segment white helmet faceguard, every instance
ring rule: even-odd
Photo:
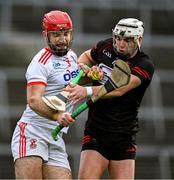
[[[143,37],[144,30],[143,23],[144,22],[137,20],[139,19],[131,18],[124,18],[126,19],[121,19],[118,23],[113,30],[113,38],[118,35],[120,35],[124,37],[133,37],[135,42],[137,43],[139,49],[140,49],[140,45],[138,39],[139,37]]]

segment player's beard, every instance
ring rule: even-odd
[[[62,56],[66,55],[69,50],[69,49],[67,44],[60,44],[61,49],[60,47],[59,49],[59,45],[57,45],[53,43],[52,44],[49,40],[48,44],[53,53],[57,55],[58,56]]]
[[[67,54],[71,47],[73,39],[72,30],[71,32],[70,39],[63,42],[57,42],[59,41],[55,42],[52,42],[50,39],[50,35],[51,34],[47,33],[46,40],[48,45],[52,52],[58,56],[63,56]]]

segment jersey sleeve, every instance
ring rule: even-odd
[[[49,72],[48,74],[48,70],[47,66],[39,62],[35,59],[33,59],[33,60],[29,65],[27,69],[26,76],[27,81],[27,85],[38,84],[42,84],[46,86],[47,84],[47,79]]]
[[[103,44],[104,46],[104,41],[99,41],[91,50],[91,56],[93,60],[97,63],[98,63],[97,59],[98,61],[98,57],[99,55],[102,50]]]
[[[131,73],[136,76],[139,77],[142,83],[151,81],[152,78],[154,73],[154,67],[153,63],[149,60],[147,61],[140,61],[142,60],[139,61],[140,63],[131,68]]]

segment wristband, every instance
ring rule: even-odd
[[[87,92],[87,96],[92,96],[93,92],[92,87],[85,87]]]

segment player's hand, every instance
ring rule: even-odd
[[[76,120],[72,118],[70,114],[71,113],[63,112],[59,112],[57,119],[57,122],[65,127],[69,126],[69,125],[75,121]]]
[[[83,69],[84,73],[84,77],[86,75],[88,77],[94,80],[102,80],[104,76],[104,72],[103,71],[100,67],[96,66],[92,66],[91,68],[87,67],[84,63],[79,63],[78,66],[79,69]]]
[[[82,69],[84,73],[83,76],[85,76],[89,73],[90,69],[88,66],[83,63],[78,63],[78,69]]]
[[[87,91],[85,87],[81,86],[76,84],[77,85],[70,85],[72,84],[68,85],[64,90],[68,92],[69,92],[68,98],[71,102],[72,101],[73,104],[75,104],[80,101],[87,97]]]
[[[104,72],[103,71],[100,67],[96,66],[92,66],[87,74],[87,77],[89,77],[94,80],[102,80],[104,76]]]

